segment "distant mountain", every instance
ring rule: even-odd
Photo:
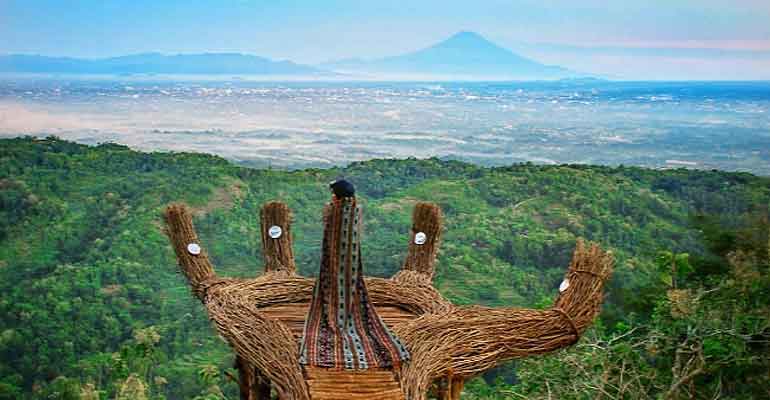
[[[352,59],[322,64],[324,68],[341,72],[393,76],[438,76],[467,78],[518,79],[556,79],[579,75],[557,66],[547,66],[519,55],[495,44],[475,32],[459,32],[447,39],[430,47],[407,54],[368,61]]]
[[[34,55],[14,55],[0,56],[0,72],[25,73],[59,73],[82,74],[249,74],[282,75],[316,75],[324,72],[316,68],[287,61],[274,61],[263,57],[234,53],[214,53],[167,55],[156,53],[145,53],[118,57],[98,59],[88,59],[53,57]]]

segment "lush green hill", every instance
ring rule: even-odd
[[[258,170],[239,167],[217,157],[203,154],[141,153],[113,144],[90,147],[56,139],[0,139],[0,388],[0,398],[79,398],[96,391],[104,398],[114,398],[122,387],[125,397],[132,383],[146,386],[150,398],[191,398],[200,396],[237,398],[235,385],[226,378],[233,360],[226,345],[212,333],[203,308],[191,297],[162,230],[161,209],[170,202],[183,201],[197,209],[196,225],[220,275],[251,276],[260,272],[258,213],[263,201],[284,200],[294,212],[295,253],[302,274],[316,273],[321,236],[320,211],[328,197],[327,182],[341,175],[353,180],[365,204],[366,235],[363,249],[367,274],[387,276],[397,271],[404,256],[412,206],[418,199],[438,202],[446,216],[446,229],[438,263],[437,287],[454,302],[543,307],[551,303],[577,237],[581,236],[614,250],[618,262],[599,327],[572,350],[527,362],[517,371],[524,384],[490,386],[476,379],[465,392],[468,397],[507,398],[510,390],[533,398],[553,390],[543,379],[576,380],[574,365],[611,371],[621,363],[639,374],[660,371],[642,380],[650,384],[629,398],[656,396],[670,390],[677,378],[673,364],[677,346],[690,338],[688,329],[708,319],[728,320],[731,334],[743,337],[733,347],[717,333],[729,331],[723,324],[699,328],[741,361],[705,358],[719,368],[694,376],[692,382],[732,393],[737,399],[761,390],[742,369],[767,364],[768,304],[767,204],[770,197],[770,179],[748,174],[683,170],[660,171],[625,167],[517,165],[490,169],[454,161],[426,160],[373,160],[337,169],[292,171]],[[708,291],[693,304],[692,321],[672,317],[672,290]],[[652,357],[637,343],[648,343],[652,334],[673,339]],[[672,274],[661,252],[668,251],[683,266]],[[739,249],[750,258],[739,268],[727,259]],[[596,367],[594,349],[606,344],[606,362]],[[721,380],[738,373],[745,384],[732,387]],[[577,390],[560,392],[563,398],[588,398]],[[732,307],[716,318],[714,305],[725,305]],[[615,354],[618,344],[627,345],[625,353]],[[675,396],[687,388],[675,387]],[[511,378],[510,367],[501,374]]]

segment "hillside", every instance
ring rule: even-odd
[[[499,382],[475,380],[467,387],[465,398],[497,398],[503,389],[534,398],[545,397],[544,379],[588,385],[600,374],[575,372],[574,365],[611,373],[621,366],[641,375],[637,397],[666,392],[677,378],[671,367],[682,336],[700,343],[713,369],[702,372],[697,384],[714,390],[719,375],[720,388],[739,398],[765,391],[755,376],[768,361],[769,321],[767,238],[770,179],[739,173],[571,165],[549,166],[518,164],[502,168],[486,168],[460,162],[433,159],[381,160],[354,163],[344,168],[286,171],[238,167],[221,158],[203,154],[137,152],[113,143],[91,147],[55,139],[0,139],[0,339],[0,398],[65,398],[98,390],[107,399],[137,382],[147,387],[149,398],[220,398],[219,393],[236,399],[237,387],[226,377],[233,363],[227,347],[212,331],[203,309],[190,295],[161,227],[161,209],[170,202],[183,201],[197,209],[196,226],[221,276],[249,276],[260,273],[259,207],[267,200],[284,200],[294,212],[295,255],[301,274],[312,275],[317,268],[321,235],[321,207],[328,198],[326,183],[342,174],[354,182],[364,204],[365,230],[363,253],[367,275],[389,276],[398,269],[405,253],[412,206],[417,199],[438,202],[446,216],[446,228],[438,262],[436,288],[458,304],[542,306],[551,303],[578,236],[593,240],[614,251],[617,263],[600,323],[584,341],[598,345],[577,347],[552,357],[532,360],[501,370]],[[672,319],[671,290],[712,290],[687,316]],[[738,270],[728,256],[738,249],[746,256]],[[757,340],[755,345],[718,332],[730,331]],[[644,345],[655,333],[657,355],[651,356]],[[670,272],[665,254],[681,267]],[[561,398],[589,398],[577,394],[564,391]],[[595,346],[607,346],[597,359]],[[518,376],[523,385],[507,386]]]
[[[488,40],[476,32],[459,32],[440,42],[414,52],[367,61],[358,59],[350,59],[332,63],[322,64],[324,68],[339,70],[343,72],[393,76],[430,76],[434,77],[449,76],[477,79],[555,79],[577,75],[559,66],[547,66],[519,55]]]

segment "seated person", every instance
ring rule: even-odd
[[[356,202],[354,186],[349,182],[342,179],[329,184],[333,194],[331,202],[324,209],[324,234],[320,270],[306,318],[300,352],[300,364],[313,367],[341,369],[397,369],[410,355],[399,340],[380,319],[369,299],[363,275],[360,246],[361,238],[361,208]]]

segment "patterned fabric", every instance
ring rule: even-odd
[[[363,276],[360,246],[361,234],[361,210],[354,197],[335,200],[325,210],[325,228],[319,277],[316,281],[309,311],[306,317],[300,353],[300,363],[314,367],[346,369],[391,368],[396,367],[409,358],[409,354],[397,338],[380,319],[369,299]]]

